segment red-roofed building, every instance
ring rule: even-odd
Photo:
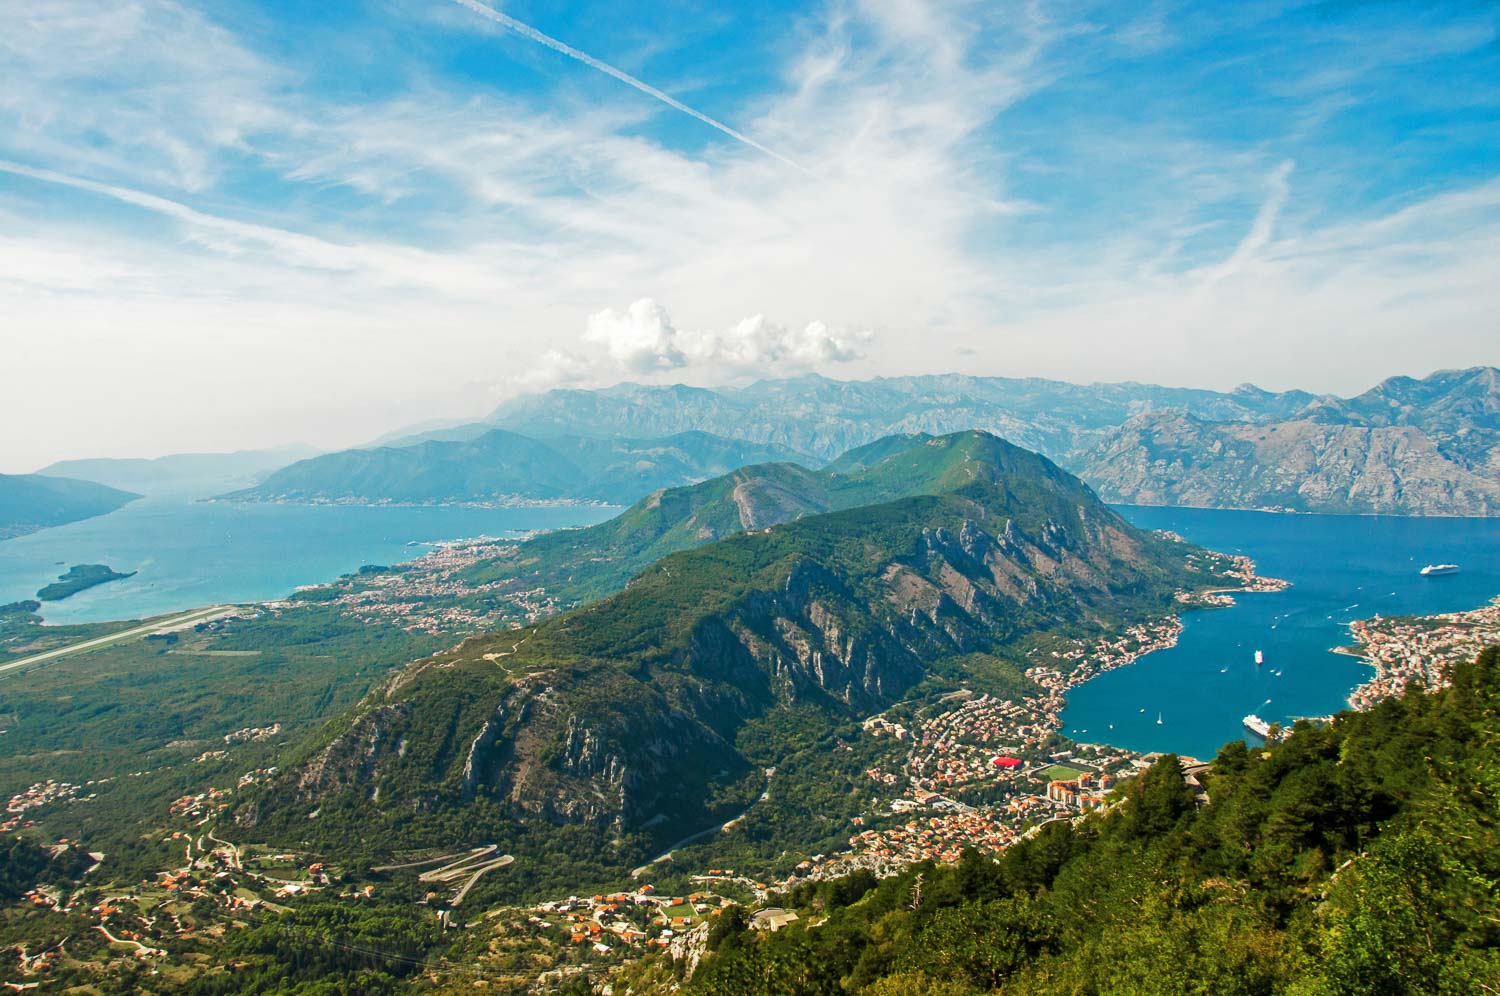
[[[998,756],[991,761],[992,765],[999,768],[1013,769],[1021,766],[1024,763],[1019,759],[1007,756]]]

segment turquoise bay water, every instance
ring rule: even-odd
[[[74,563],[102,563],[137,576],[89,589],[61,602],[47,603],[42,611],[48,623],[76,623],[138,618],[216,603],[273,599],[290,593],[296,586],[327,581],[366,564],[390,564],[414,559],[426,551],[420,543],[480,536],[505,536],[512,531],[584,525],[608,518],[620,510],[606,507],[501,508],[316,506],[246,503],[204,503],[165,498],[144,498],[107,515],[0,542],[0,604],[27,599]]]
[[[1118,511],[1142,528],[1170,529],[1208,548],[1252,556],[1261,573],[1293,582],[1285,592],[1236,595],[1235,607],[1186,613],[1180,643],[1072,689],[1063,718],[1063,733],[1085,742],[1103,742],[1143,751],[1176,751],[1208,760],[1223,742],[1243,737],[1242,718],[1251,711],[1270,721],[1327,714],[1344,707],[1347,694],[1371,672],[1355,658],[1328,652],[1350,642],[1347,622],[1376,615],[1437,613],[1479,607],[1500,593],[1500,520],[1291,515],[1251,512],[1119,506]],[[1460,574],[1426,579],[1417,573],[1427,563],[1461,564]],[[1265,651],[1266,665],[1257,669],[1252,658],[1256,648]]]

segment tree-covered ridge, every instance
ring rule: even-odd
[[[1285,744],[1259,751],[1236,741],[1222,749],[1204,780],[1210,801],[1199,809],[1173,755],[1164,756],[1131,785],[1113,808],[1072,825],[1054,822],[994,861],[972,853],[955,867],[920,866],[881,882],[861,877],[798,888],[789,899],[802,919],[773,933],[744,931],[742,918],[730,917],[710,935],[711,953],[686,988],[702,994],[910,994],[1037,993],[1410,994],[1486,992],[1500,979],[1500,647],[1453,672],[1451,687],[1435,693],[1414,691],[1365,713],[1345,713],[1326,728],[1300,723]],[[676,981],[673,968],[661,960],[636,967],[634,983],[614,991],[659,992]]]
[[[938,437],[922,434],[893,435],[849,452],[819,471],[783,462],[748,466],[709,481],[651,494],[612,520],[585,528],[544,534],[519,545],[511,555],[473,566],[464,576],[473,585],[504,581],[520,588],[540,587],[564,605],[576,605],[608,595],[666,555],[711,543],[748,530],[761,530],[811,515],[872,505],[914,496],[951,494],[974,484],[978,467],[1019,480],[1032,477],[1062,488],[1076,500],[1086,500],[1084,488],[1046,459],[982,432],[964,432]]]
[[[523,630],[477,638],[404,672],[309,747],[244,817],[266,834],[311,833],[335,848],[345,830],[409,846],[450,845],[455,824],[473,845],[516,836],[514,818],[576,824],[669,840],[740,809],[764,789],[761,770],[806,745],[833,721],[862,717],[892,704],[931,675],[951,673],[954,662],[980,652],[1018,660],[1026,641],[1043,633],[1094,634],[1171,611],[1177,591],[1221,584],[1194,547],[1141,533],[1100,503],[1086,487],[1045,460],[981,432],[922,441],[878,462],[879,475],[850,474],[838,487],[863,496],[904,489],[910,497],[797,519],[666,556],[613,597]]]

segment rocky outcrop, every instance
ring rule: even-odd
[[[1314,512],[1481,516],[1500,514],[1500,476],[1488,462],[1473,463],[1450,456],[1425,430],[1409,424],[1349,425],[1303,419],[1259,425],[1207,422],[1182,414],[1148,414],[1131,419],[1078,461],[1075,469],[1108,500],[1139,504],[1278,509]]]

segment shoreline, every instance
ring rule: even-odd
[[[1484,605],[1472,609],[1421,616],[1372,617],[1347,624],[1355,642],[1347,647],[1332,648],[1332,652],[1356,657],[1376,672],[1370,679],[1353,688],[1346,700],[1350,709],[1366,711],[1388,698],[1398,697],[1414,684],[1433,690],[1447,686],[1449,671],[1454,664],[1473,659],[1484,647],[1500,643],[1500,594]]]
[[[1112,507],[1151,509],[1185,509],[1203,511],[1222,511],[1253,512],[1261,514],[1317,517],[1326,516],[1332,517],[1379,518],[1406,520],[1410,519],[1463,520],[1490,521],[1500,517],[1495,515],[1469,515],[1454,513],[1416,513],[1337,511],[1309,511],[1265,506],[1199,505],[1178,503],[1166,504],[1145,503],[1104,499],[1106,504]]]
[[[326,508],[425,509],[451,508],[480,509],[615,508],[623,509],[627,506],[602,499],[574,498],[529,498],[520,496],[491,498],[486,500],[453,500],[409,501],[343,498],[262,498],[217,496],[193,499],[194,503],[233,505],[269,505]]]

